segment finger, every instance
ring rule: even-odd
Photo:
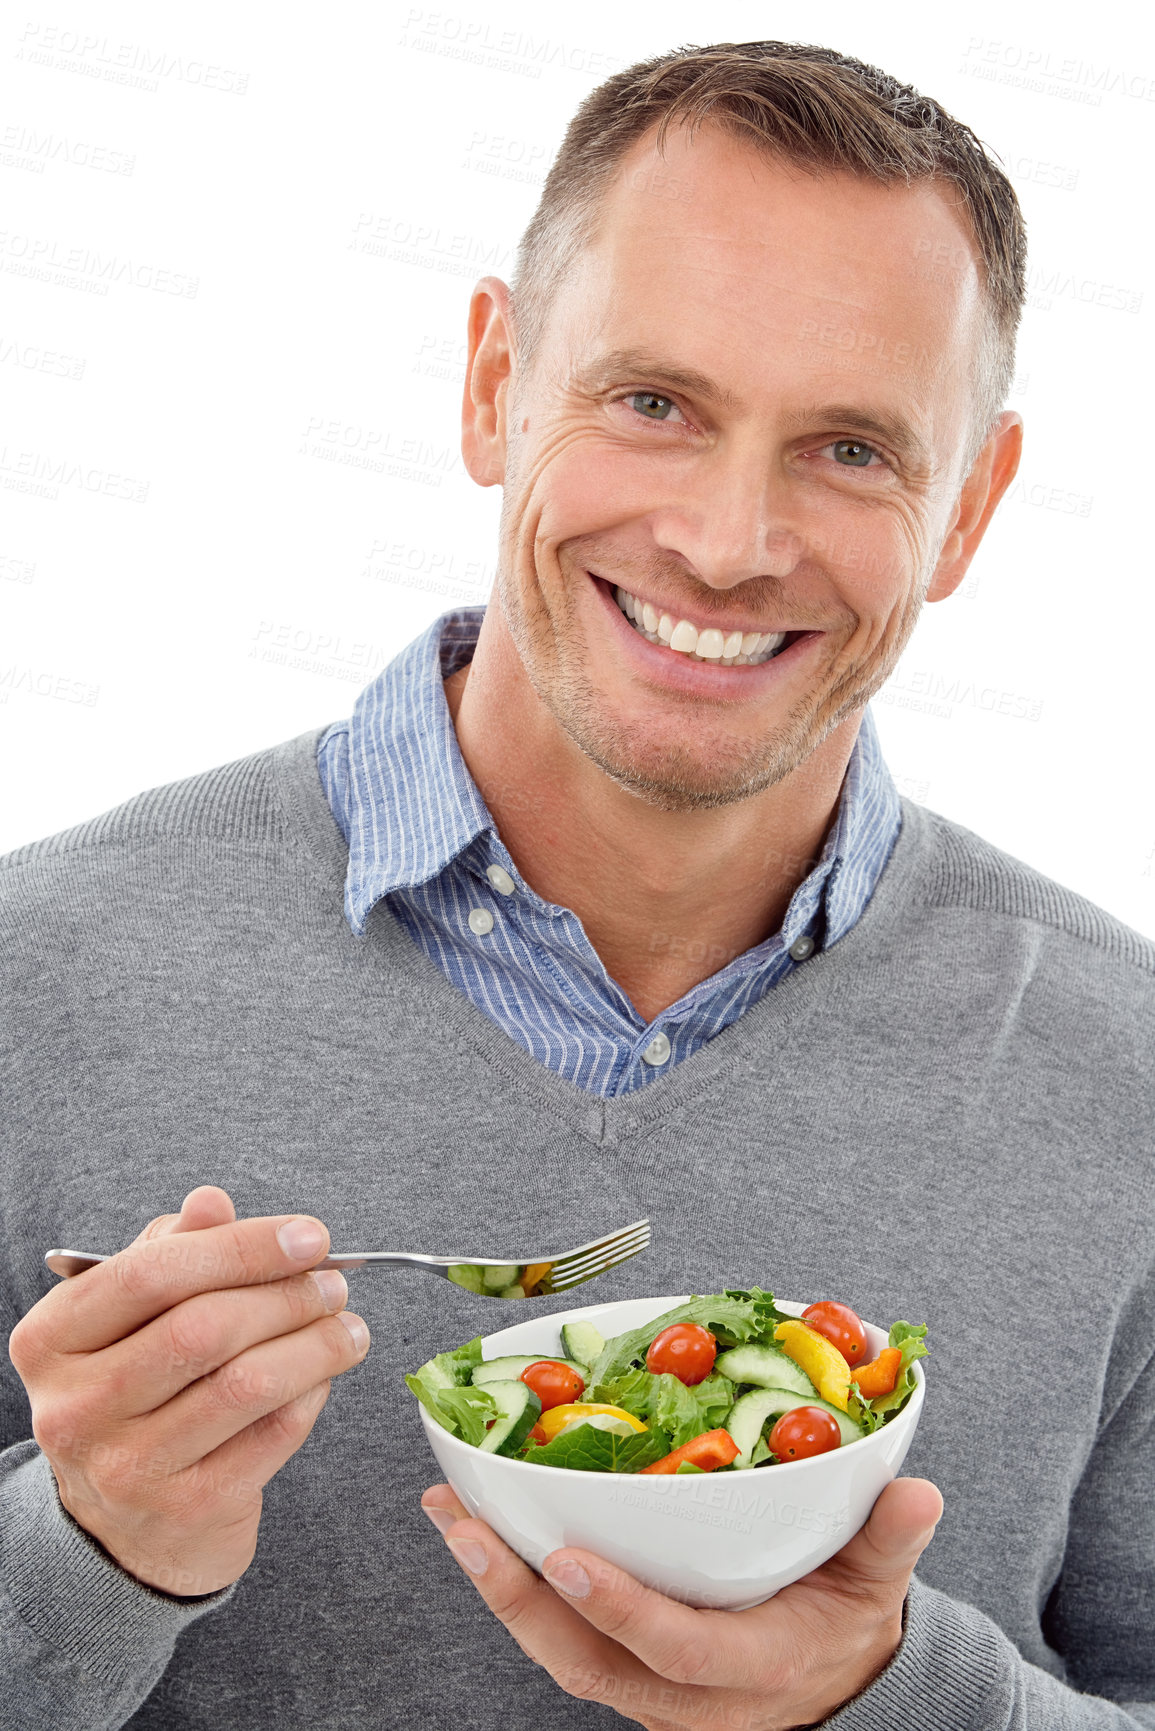
[[[660,1688],[660,1681],[590,1625],[481,1521],[467,1516],[446,1528],[445,1542],[486,1603],[529,1657],[548,1671],[563,1689],[575,1697],[613,1704],[631,1695],[640,1700],[647,1689]],[[422,1499],[422,1505],[450,1511],[461,1506],[448,1487],[435,1486]]]
[[[210,1374],[253,1346],[288,1335],[344,1307],[348,1296],[347,1283],[337,1270],[323,1270],[264,1285],[199,1294],[176,1305],[121,1341],[114,1342],[90,1357],[89,1376],[103,1415],[112,1420],[129,1419],[157,1410],[199,1378]]]
[[[267,1341],[236,1356],[213,1373],[198,1380],[156,1411],[132,1422],[126,1433],[131,1446],[147,1437],[147,1447],[178,1469],[203,1458],[253,1423],[303,1395],[309,1389],[355,1366],[366,1354],[370,1339],[362,1318],[346,1310],[337,1316],[324,1318],[275,1341]]]
[[[773,1604],[730,1613],[693,1610],[645,1586],[615,1566],[587,1552],[567,1549],[548,1555],[542,1568],[546,1578],[597,1628],[623,1646],[659,1677],[683,1685],[756,1689],[781,1648],[785,1632]],[[840,1584],[829,1577],[841,1570],[844,1585],[852,1576],[856,1583],[905,1583],[930,1538],[943,1506],[940,1493],[928,1480],[895,1480],[880,1496],[866,1526],[837,1556],[817,1571],[831,1587]]]
[[[328,1248],[329,1235],[322,1223],[306,1215],[253,1218],[202,1229],[169,1233],[135,1243],[72,1280],[63,1282],[44,1297],[39,1328],[47,1331],[46,1345],[64,1353],[92,1352],[126,1336],[166,1310],[199,1293],[254,1285],[287,1277],[318,1261]],[[296,1246],[289,1234],[304,1226],[314,1230]]]
[[[881,1583],[908,1579],[920,1556],[932,1538],[943,1509],[943,1498],[935,1485],[926,1479],[898,1478],[881,1492],[864,1527],[824,1567],[830,1574],[847,1573],[860,1581]]]
[[[175,1230],[183,1232],[204,1229],[236,1221],[236,1210],[227,1192],[219,1186],[203,1185],[195,1188],[185,1197]]]
[[[756,1616],[761,1607],[741,1613],[694,1609],[646,1586],[616,1566],[588,1552],[569,1548],[551,1553],[543,1562],[543,1576],[589,1623],[633,1655],[648,1672],[669,1683],[739,1689],[755,1686],[765,1671],[767,1649],[770,1643],[765,1616]]]
[[[165,1214],[151,1220],[132,1243],[141,1243],[176,1232],[205,1228],[235,1220],[235,1209],[227,1192],[217,1186],[206,1185],[197,1187],[186,1196],[178,1214]]]
[[[237,1435],[183,1471],[189,1488],[235,1499],[240,1519],[244,1510],[256,1500],[257,1494],[304,1443],[327,1401],[331,1385],[327,1379],[248,1425]]]
[[[456,1521],[470,1518],[468,1509],[462,1504],[448,1484],[439,1484],[429,1488],[422,1496],[420,1505],[443,1536],[449,1527]]]

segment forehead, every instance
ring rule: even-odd
[[[955,187],[929,181],[888,185],[844,172],[806,173],[712,127],[695,133],[672,127],[659,154],[651,132],[629,149],[601,204],[595,235],[558,299],[559,324],[568,334],[570,351],[663,344],[694,348],[694,364],[722,380],[764,356],[779,377],[792,370],[887,381],[923,396],[932,382],[967,378],[982,313],[982,280],[970,231]]]

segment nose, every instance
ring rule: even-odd
[[[788,578],[804,555],[804,541],[793,520],[786,478],[775,473],[764,444],[752,439],[746,442],[729,441],[692,465],[691,473],[684,472],[670,498],[649,513],[649,526],[656,545],[682,558],[702,582],[722,591],[759,577]]]

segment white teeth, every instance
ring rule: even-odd
[[[725,634],[719,628],[704,628],[700,631],[687,620],[676,620],[647,602],[643,603],[619,585],[613,590],[620,609],[649,641],[663,644],[692,658],[727,666],[759,664],[776,652],[785,640],[786,633],[742,633],[736,630]]]

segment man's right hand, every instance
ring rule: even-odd
[[[216,1186],[201,1186],[188,1195],[179,1216],[160,1216],[124,1251],[53,1288],[10,1333],[9,1355],[31,1398],[34,1437],[52,1466],[65,1509],[123,1568],[145,1584],[179,1597],[216,1592],[243,1575],[255,1552],[264,1486],[302,1444],[327,1398],[331,1379],[364,1358],[370,1337],[362,1319],[343,1310],[348,1291],[339,1272],[302,1273],[328,1252],[329,1234],[312,1216],[279,1216],[236,1220],[231,1198]],[[286,1228],[315,1228],[314,1242],[292,1246]]]

